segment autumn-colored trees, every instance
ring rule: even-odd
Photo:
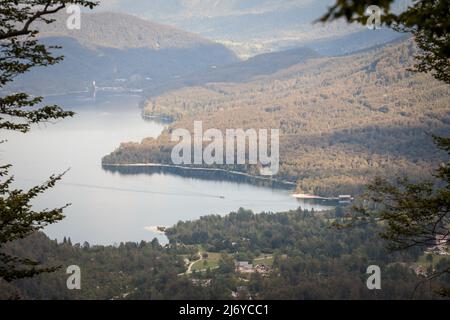
[[[410,173],[417,178],[424,177],[432,171],[432,165],[439,163],[443,154],[436,152],[431,139],[425,132],[445,133],[450,131],[450,118],[448,112],[448,85],[438,81],[427,75],[413,73],[407,70],[413,63],[417,48],[411,40],[402,41],[345,57],[313,59],[265,77],[260,77],[250,82],[237,84],[223,83],[210,84],[200,87],[189,87],[173,91],[153,98],[143,112],[154,115],[165,114],[178,119],[157,139],[145,139],[140,143],[122,145],[119,149],[104,158],[104,163],[137,163],[153,162],[170,163],[171,142],[169,133],[175,128],[192,129],[194,121],[202,120],[204,128],[216,128],[223,130],[230,128],[280,128],[280,172],[275,178],[296,182],[301,190],[321,195],[358,194],[371,176]],[[232,169],[258,173],[252,166]]]

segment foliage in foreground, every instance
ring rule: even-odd
[[[38,21],[49,24],[55,21],[48,17],[63,9],[68,5],[75,4],[93,9],[97,2],[82,0],[18,0],[16,1],[0,1],[0,89],[12,81],[19,75],[23,74],[36,67],[46,67],[58,63],[63,58],[53,56],[50,51],[56,48],[43,46],[37,39],[38,32],[33,26]],[[64,208],[58,208],[50,210],[35,211],[29,203],[36,197],[55,185],[62,175],[51,176],[48,181],[27,191],[15,189],[11,186],[14,179],[8,175],[9,165],[0,165],[0,280],[10,281],[17,278],[32,277],[40,273],[56,271],[57,266],[47,267],[40,267],[36,260],[13,255],[4,252],[3,248],[5,244],[18,239],[22,239],[50,224],[60,221],[63,217],[62,213]],[[68,112],[57,106],[40,106],[43,97],[31,97],[25,93],[15,93],[0,96],[0,130],[12,130],[27,133],[33,124],[74,116],[72,112]],[[0,143],[5,142],[0,139]]]
[[[380,223],[384,226],[381,237],[388,241],[391,250],[404,250],[410,248],[421,248],[437,246],[440,242],[449,245],[450,231],[450,162],[443,164],[436,170],[435,179],[416,183],[412,182],[406,177],[398,177],[395,182],[380,178],[376,178],[368,187],[367,193],[362,197],[362,201],[355,206],[355,213],[352,224],[356,224],[370,220]],[[450,138],[434,137],[437,146],[450,154]],[[443,265],[427,277],[433,279],[445,274],[450,274],[450,260],[447,265]],[[447,294],[444,287],[444,294]]]

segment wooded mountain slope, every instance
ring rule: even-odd
[[[51,37],[60,36],[76,38],[81,45],[88,47],[105,47],[121,49],[146,47],[152,49],[181,48],[189,47],[200,44],[212,44],[213,42],[193,33],[177,29],[173,27],[153,22],[131,15],[120,13],[109,12],[97,13],[85,13],[83,12],[81,16],[81,29],[77,30],[69,30],[66,26],[66,21],[69,15],[64,13],[58,13],[55,23],[49,24],[39,24],[37,28],[41,32],[40,37]]]
[[[48,25],[42,24],[35,26],[40,32],[41,41],[48,45],[61,46],[62,50],[54,50],[54,55],[62,55],[66,58],[58,64],[45,69],[39,68],[25,75],[21,76],[8,87],[12,91],[24,90],[36,94],[63,93],[69,91],[85,90],[95,80],[98,86],[122,86],[134,88],[145,88],[154,86],[163,81],[169,81],[181,76],[207,69],[213,65],[219,66],[239,61],[235,55],[224,46],[205,39],[197,35],[167,26],[151,22],[134,16],[117,13],[81,13],[81,30],[69,30],[66,26],[67,14],[60,13],[53,24]],[[115,81],[120,78],[120,82]]]
[[[389,175],[407,173],[413,177],[424,177],[445,157],[433,145],[430,133],[449,135],[450,128],[449,86],[435,80],[429,75],[412,73],[406,69],[414,64],[413,56],[417,49],[411,39],[347,56],[336,58],[319,58],[284,69],[268,76],[257,77],[246,83],[213,83],[202,86],[182,88],[151,99],[143,111],[149,115],[169,115],[177,120],[157,140],[145,139],[140,143],[125,143],[117,150],[103,159],[103,163],[133,163],[154,162],[171,163],[170,152],[174,143],[170,142],[170,133],[173,128],[192,128],[194,120],[203,120],[203,130],[210,128],[280,128],[280,172],[275,178],[297,181],[300,190],[322,195],[353,194],[361,192],[361,188],[373,175]],[[228,168],[258,174],[256,166],[229,167]]]

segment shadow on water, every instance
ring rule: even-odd
[[[262,187],[268,187],[274,189],[292,190],[296,187],[294,184],[281,181],[267,179],[262,177],[253,177],[241,174],[231,172],[216,170],[206,170],[186,168],[175,166],[120,166],[102,165],[103,170],[114,173],[117,173],[123,175],[135,175],[146,174],[150,175],[155,174],[165,174],[187,178],[193,178],[202,180],[219,181],[232,182],[245,184],[249,184]]]

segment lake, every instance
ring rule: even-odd
[[[97,96],[96,102],[89,98],[77,97],[52,98],[48,103],[58,102],[67,110],[76,111],[76,117],[34,127],[31,132],[26,134],[2,132],[2,138],[9,141],[0,145],[0,162],[14,164],[10,172],[16,176],[15,187],[28,188],[42,182],[52,174],[63,172],[71,168],[56,187],[39,197],[34,203],[37,209],[50,208],[72,203],[65,211],[66,219],[43,230],[49,237],[61,240],[64,236],[70,237],[73,243],[112,244],[128,241],[152,240],[155,236],[162,242],[166,242],[165,237],[152,231],[153,226],[170,226],[181,220],[192,220],[208,214],[225,214],[243,207],[257,212],[266,211],[276,212],[300,207],[308,209],[322,210],[327,207],[309,202],[296,200],[288,190],[270,188],[232,181],[216,181],[185,177],[164,172],[125,174],[102,169],[101,158],[119,146],[121,142],[140,141],[146,137],[157,137],[166,125],[162,123],[142,119],[138,104],[141,98],[137,96]]]

